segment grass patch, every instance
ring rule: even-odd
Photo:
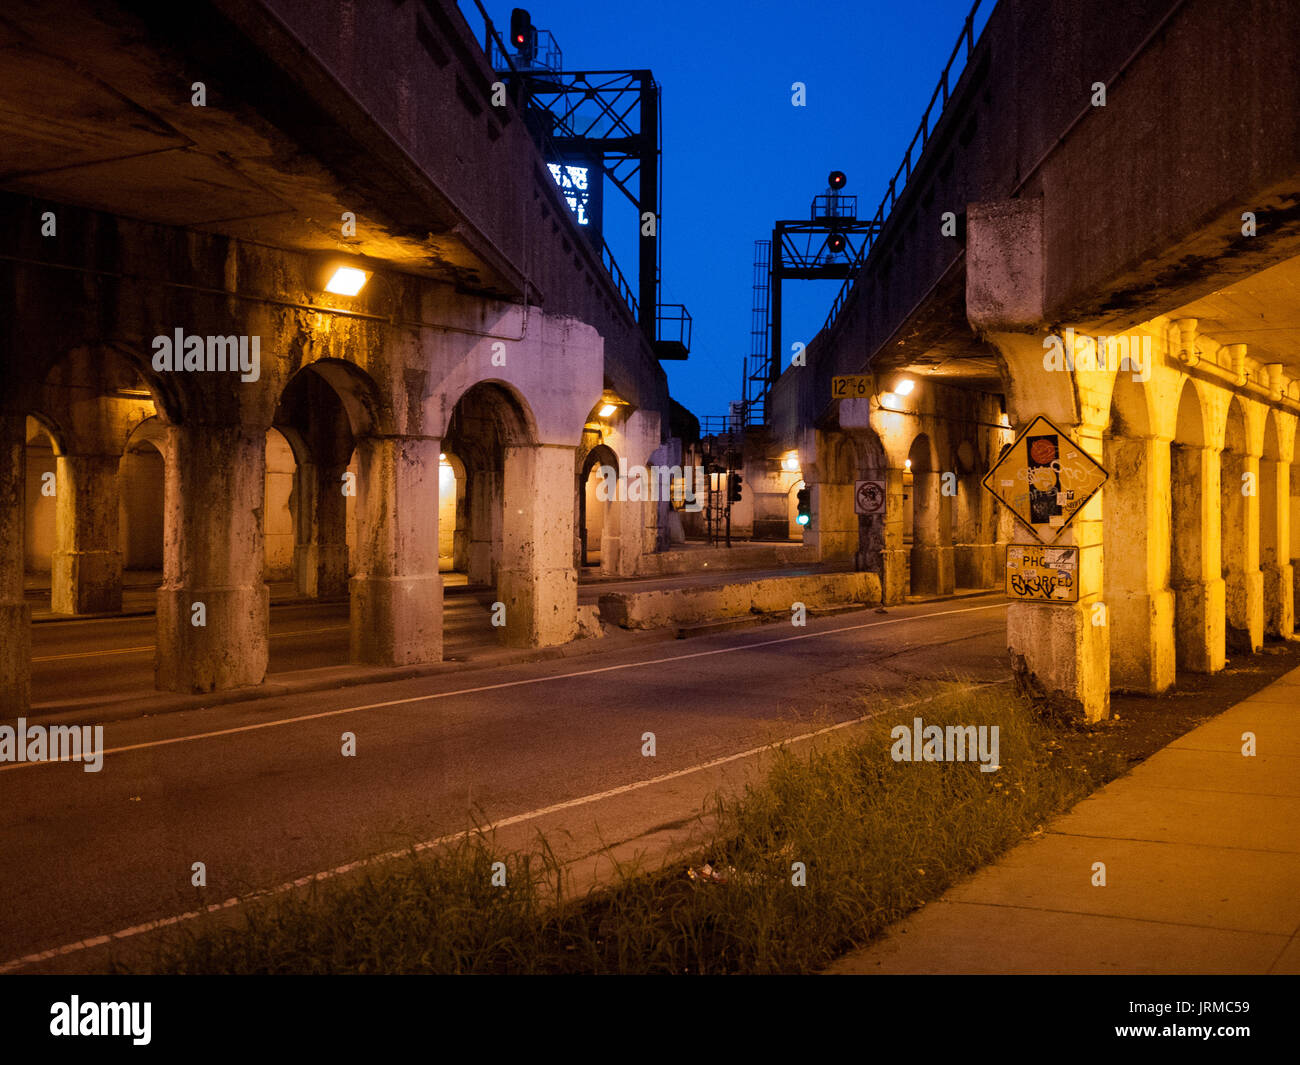
[[[1125,768],[1128,759],[1095,743],[1092,734],[1041,722],[1007,687],[964,693],[941,692],[921,705],[896,711],[800,750],[777,749],[763,778],[737,795],[716,797],[716,832],[701,859],[726,872],[726,884],[688,879],[681,866],[647,875],[628,868],[606,888],[577,899],[565,897],[562,867],[543,840],[528,853],[498,853],[489,834],[476,833],[448,847],[377,867],[350,882],[322,882],[305,891],[247,904],[233,926],[180,928],[159,942],[148,971],[181,973],[806,973],[823,967],[994,858],[1053,815]],[[978,763],[894,762],[889,729],[916,716],[931,724],[998,726],[1001,770],[983,774]],[[794,862],[806,865],[806,887],[791,885]],[[505,863],[506,887],[493,886],[493,862]]]

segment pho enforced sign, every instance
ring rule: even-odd
[[[1008,544],[1007,549],[1006,582],[1006,595],[1010,598],[1023,601],[1074,603],[1078,602],[1078,563],[1079,553],[1077,547],[1053,547],[1042,545]]]

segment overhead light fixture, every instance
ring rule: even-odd
[[[339,266],[325,286],[325,292],[346,296],[356,296],[367,282],[369,275],[364,271],[353,267]]]
[[[444,453],[440,453],[440,462],[445,462],[447,458],[446,454]]]
[[[782,468],[787,471],[797,471],[799,468],[799,457],[797,452],[794,452],[784,458],[782,462]]]
[[[879,395],[880,405],[885,408],[890,408],[899,401],[899,396],[894,392],[884,392]]]
[[[914,380],[907,378],[902,378],[895,386],[894,390],[897,394],[905,396],[910,394],[913,390],[915,386]]]
[[[602,418],[607,418],[614,414],[617,409],[617,404],[607,402],[602,405],[597,415]]]
[[[905,468],[910,470],[912,466],[912,460],[909,458],[905,460]]]

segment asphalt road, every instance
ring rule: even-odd
[[[0,764],[0,963],[192,909],[199,900],[190,883],[192,862],[204,861],[209,881],[200,901],[215,902],[466,828],[469,810],[494,821],[679,770],[806,730],[817,714],[845,721],[906,696],[914,682],[951,673],[979,681],[1005,678],[1005,598],[993,594],[954,601],[857,612],[811,620],[806,629],[774,624],[692,640],[653,644],[582,657],[463,672],[111,722],[105,726],[103,770],[88,774],[76,763]],[[341,734],[356,733],[357,757],[341,756]],[[657,757],[641,756],[642,734],[656,733]]]

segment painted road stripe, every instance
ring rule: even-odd
[[[1001,601],[994,604],[865,623],[760,642],[548,676],[529,678],[342,708],[269,721],[105,749],[103,756],[231,735],[360,712],[434,701],[465,695],[558,681],[745,651],[793,642],[930,618],[1005,608],[1007,602]],[[59,763],[48,761],[6,763],[0,766],[1,772]]]
[[[474,828],[348,863],[241,897],[234,897],[200,910],[190,911],[10,960],[0,965],[0,974],[182,923],[202,916],[231,909],[244,903],[273,897],[319,882],[329,880],[371,865],[402,858],[414,852],[419,853],[464,839]],[[783,740],[714,759],[694,766],[508,817],[482,829],[487,833],[570,809],[602,801],[757,755],[770,750],[801,742],[869,721],[887,713],[908,710],[939,697],[954,694],[950,690],[900,704],[888,706],[872,713]],[[1004,680],[969,685],[957,691],[961,693],[1012,683]]]

